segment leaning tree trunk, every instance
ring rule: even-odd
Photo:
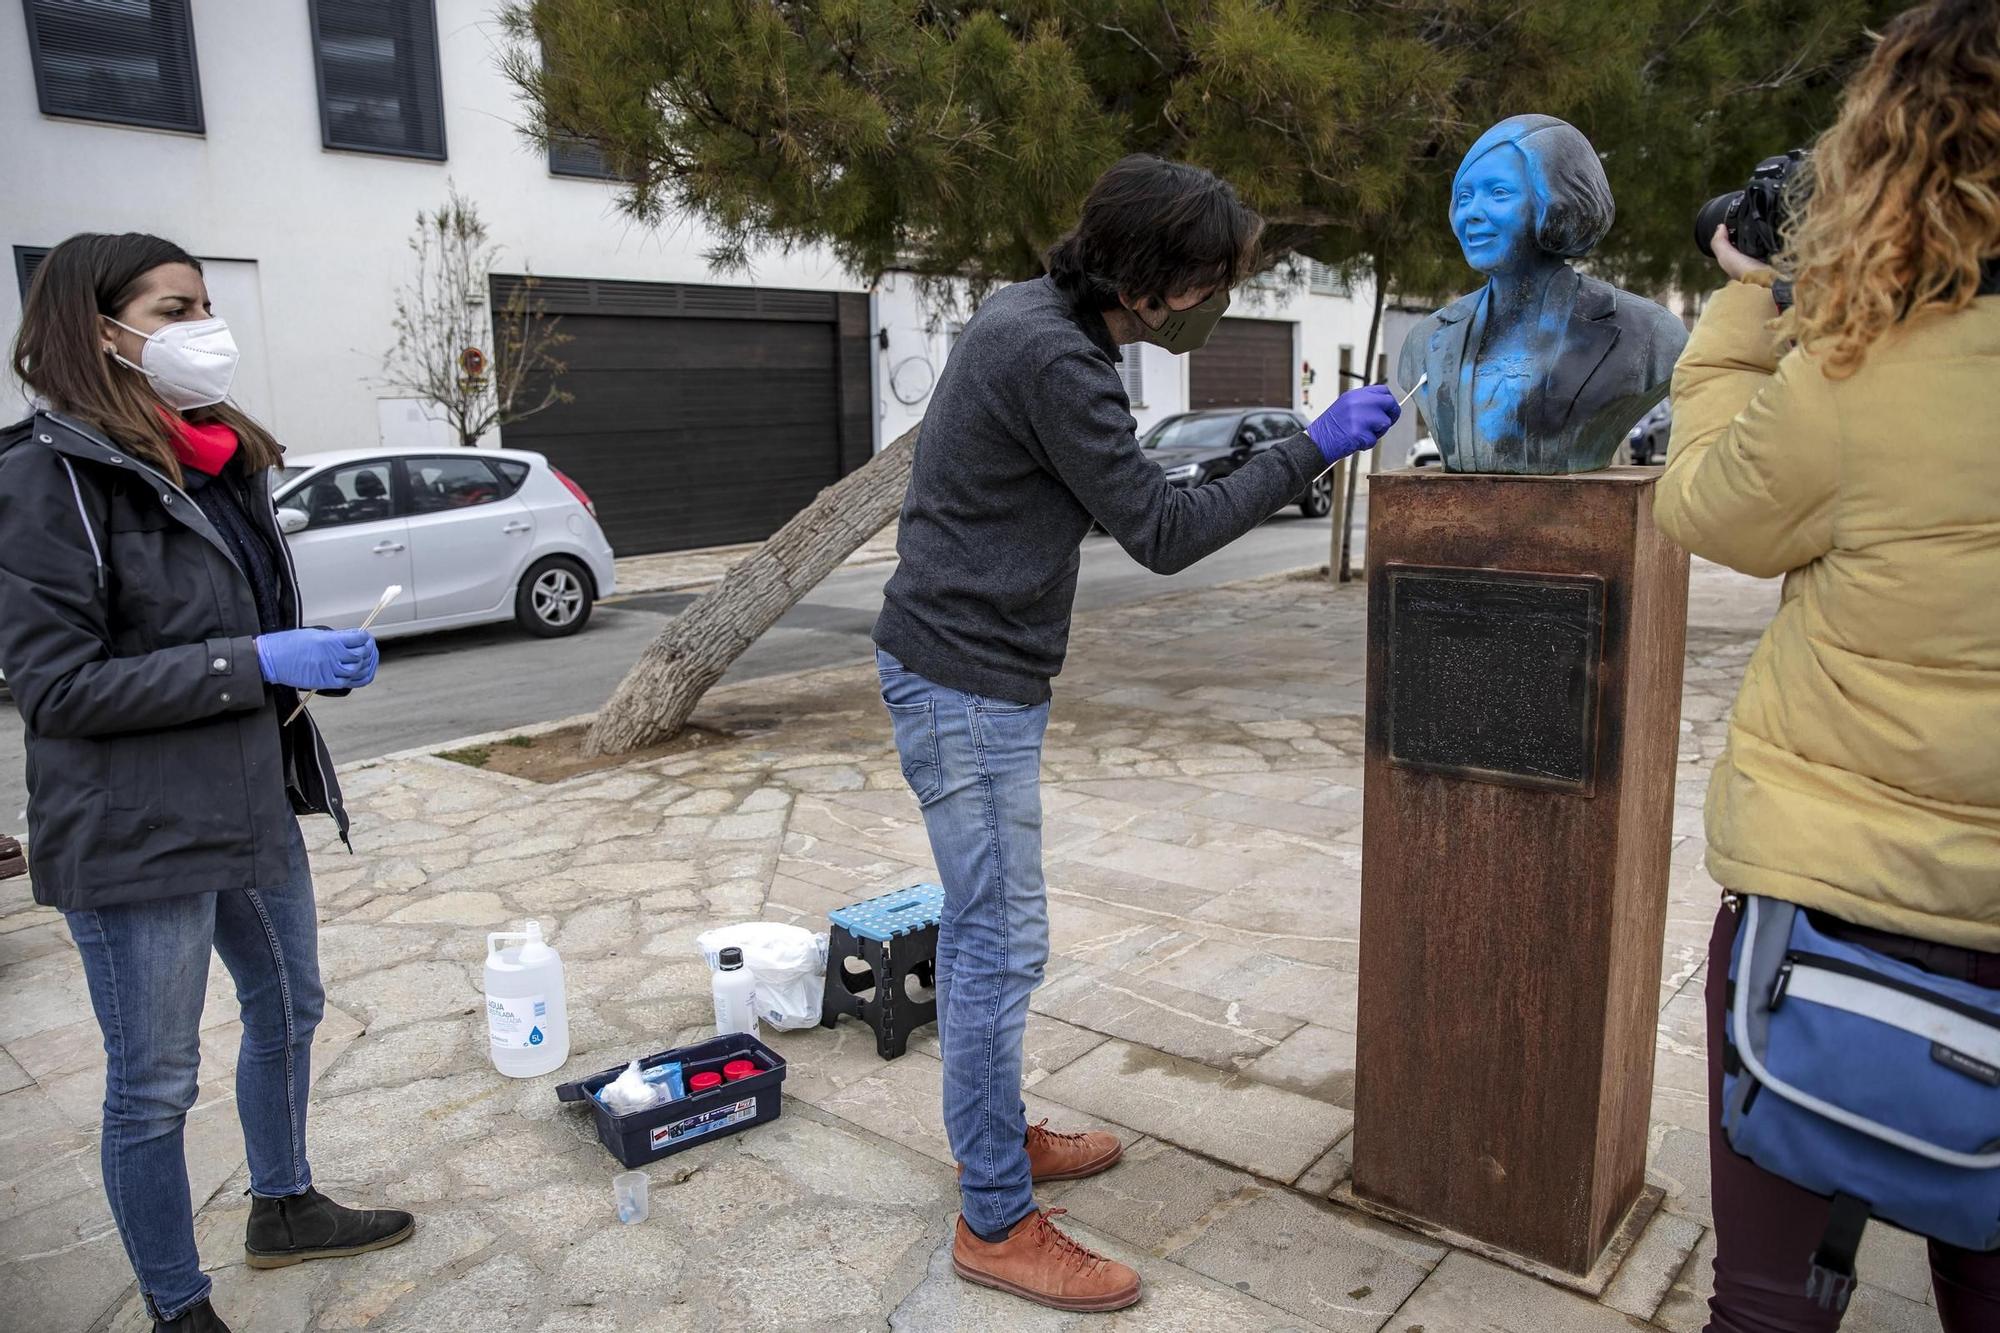
[[[701,699],[741,654],[851,554],[895,517],[902,503],[913,464],[917,428],[912,428],[858,469],[824,491],[715,586],[669,622],[646,649],[597,716],[584,742],[585,755],[619,754],[674,738],[682,729]]]

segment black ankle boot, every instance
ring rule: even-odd
[[[390,1247],[406,1239],[414,1229],[414,1217],[401,1210],[359,1210],[342,1207],[311,1188],[302,1194],[276,1199],[253,1197],[246,1238],[247,1263],[251,1268],[266,1269],[288,1266],[308,1260],[350,1256]]]
[[[230,1333],[228,1327],[215,1313],[209,1301],[204,1299],[171,1321],[155,1320],[153,1324],[154,1333]]]

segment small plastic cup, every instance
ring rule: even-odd
[[[733,1082],[752,1077],[760,1071],[757,1065],[748,1059],[740,1059],[727,1062],[722,1071],[725,1082]]]
[[[642,1222],[649,1216],[649,1176],[644,1171],[629,1171],[616,1175],[612,1182],[615,1208],[620,1223],[631,1224]]]

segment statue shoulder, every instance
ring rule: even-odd
[[[1404,339],[1399,357],[1399,366],[1406,369],[1417,368],[1420,374],[1430,338],[1442,327],[1470,319],[1476,311],[1478,299],[1484,289],[1480,288],[1457,298],[1429,314],[1412,326]],[[1413,382],[1406,375],[1404,382]]]
[[[1677,356],[1687,339],[1686,325],[1680,317],[1656,300],[1586,276],[1579,291],[1578,309],[1592,303],[1609,313],[1613,321],[1622,328],[1644,335],[1651,347],[1670,361]]]

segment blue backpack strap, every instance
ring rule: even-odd
[[[1763,1086],[1756,1077],[1741,1077],[1746,1063],[1760,1064],[1768,1033],[1769,1012],[1775,999],[1781,999],[1785,958],[1798,909],[1794,904],[1754,894],[1741,897],[1736,937],[1729,965],[1724,1061],[1731,1081],[1725,1092],[1724,1127],[1734,1145],[1734,1129]],[[1745,1051],[1757,1058],[1747,1063],[1742,1057]]]
[[[1824,1309],[1837,1312],[1845,1312],[1855,1281],[1855,1261],[1861,1239],[1871,1211],[1868,1202],[1844,1193],[1833,1195],[1829,1220],[1820,1244],[1813,1257],[1806,1284],[1806,1295]]]

